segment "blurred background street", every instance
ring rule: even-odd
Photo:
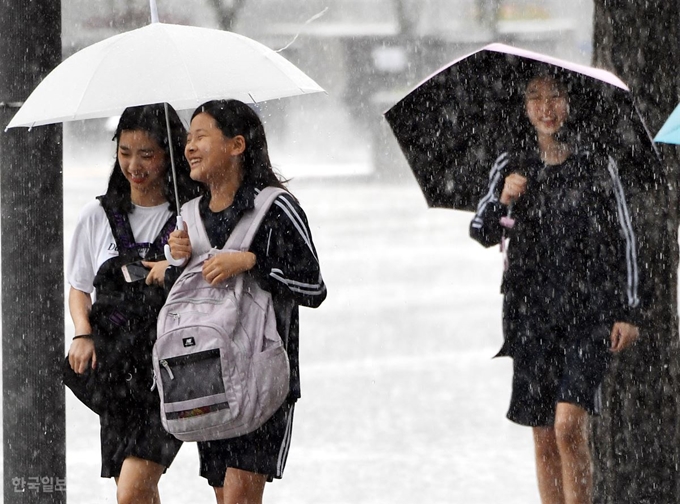
[[[290,175],[311,173],[316,176],[377,174],[383,178],[391,178],[407,170],[403,157],[381,114],[405,95],[412,87],[449,62],[492,42],[501,42],[589,65],[592,53],[592,0],[364,0],[157,0],[160,21],[231,30],[252,38],[281,53],[323,87],[328,93],[268,102],[260,105],[263,118],[267,121],[270,146],[279,164]],[[82,48],[112,35],[144,26],[149,22],[149,0],[70,0],[62,4],[63,56],[67,57]],[[91,150],[107,145],[110,135],[103,134],[115,127],[115,119],[65,124],[65,153],[92,162]],[[78,138],[77,142],[69,143],[68,138]]]

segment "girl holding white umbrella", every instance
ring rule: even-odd
[[[288,192],[276,197],[256,233],[249,251],[215,255],[203,263],[204,279],[215,286],[242,272],[249,271],[261,287],[272,294],[278,332],[287,350],[291,371],[288,397],[278,411],[257,430],[235,438],[198,443],[202,475],[215,490],[218,504],[261,504],[266,481],[282,477],[291,439],[294,404],[300,396],[298,361],[298,306],[318,307],[326,297],[326,290],[306,216],[296,199]],[[248,105],[236,100],[220,100],[206,103],[194,111],[185,152],[191,168],[191,178],[208,186],[209,192],[199,203],[199,212],[212,246],[221,248],[243,213],[253,207],[255,195],[266,186],[283,187],[270,162],[264,128],[256,113]],[[185,231],[174,231],[169,240],[173,259],[188,259],[192,255],[191,236]],[[197,229],[190,222],[187,229]]]

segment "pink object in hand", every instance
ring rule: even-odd
[[[514,228],[515,220],[510,217],[504,216],[500,218],[500,224],[504,227],[510,229]]]

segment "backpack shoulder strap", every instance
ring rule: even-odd
[[[134,249],[135,241],[127,214],[123,212],[118,212],[113,208],[106,204],[103,196],[98,196],[97,198],[105,212],[111,228],[113,236],[120,253],[120,251]]]
[[[231,233],[223,249],[247,251],[249,249],[253,239],[261,223],[270,207],[278,196],[286,192],[285,190],[277,187],[269,186],[260,191],[255,200],[253,209],[245,212]]]
[[[161,251],[167,242],[170,234],[175,230],[176,226],[176,216],[173,212],[173,214],[166,222],[156,238],[151,246]]]
[[[192,257],[185,267],[187,270],[189,265],[194,263],[200,257],[211,249],[210,241],[206,230],[201,218],[200,211],[200,201],[203,197],[198,197],[189,201],[183,205],[182,210],[186,226],[186,229],[190,236],[192,249]]]
[[[97,198],[105,212],[112,231],[112,233],[120,254],[124,251],[137,251],[139,248],[133,234],[127,213],[119,211],[106,204],[102,196],[98,196]],[[151,246],[152,251],[157,252],[161,251],[169,236],[176,226],[176,216],[173,214],[166,222]]]

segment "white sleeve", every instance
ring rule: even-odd
[[[75,289],[88,293],[92,293],[94,289],[93,282],[101,261],[99,255],[112,245],[106,237],[107,233],[113,238],[105,212],[96,199],[95,201],[89,203],[82,209],[72,237],[70,249],[66,259],[67,282]],[[110,254],[117,255],[117,251],[113,250]]]

